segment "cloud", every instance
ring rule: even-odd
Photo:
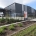
[[[14,2],[11,0],[0,0],[0,7],[4,7],[3,8],[11,4],[12,3]]]
[[[3,8],[15,2],[23,4],[28,4],[32,2],[35,2],[36,0],[0,0],[0,7],[4,7]]]
[[[15,0],[15,2],[23,4],[27,4],[33,2],[35,2],[36,0]]]
[[[23,4],[30,4],[28,3],[36,2],[36,0],[23,0]]]

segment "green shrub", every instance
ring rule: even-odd
[[[0,33],[1,35],[4,31],[4,29],[2,28],[0,28]]]
[[[11,24],[12,23],[19,22],[21,21],[18,19],[10,19]]]
[[[15,29],[15,25],[13,24],[9,26],[9,28],[10,30],[14,30]]]
[[[10,19],[6,18],[5,21],[6,19],[6,23],[10,23]]]
[[[3,17],[1,20],[0,18],[0,22],[3,23],[5,22],[5,19]]]
[[[20,27],[24,26],[20,23],[20,24],[17,25]]]
[[[0,28],[0,34],[4,33],[4,31],[6,28],[6,26],[4,26]]]
[[[20,20],[18,19],[15,20],[16,22],[20,22]]]
[[[15,21],[15,19],[10,19],[10,20],[13,24]]]
[[[2,23],[5,23],[10,24],[11,23],[20,22],[20,20],[18,19],[11,19],[7,18],[5,19],[4,18],[0,19],[1,24]]]
[[[6,26],[3,26],[2,29],[5,29],[3,30],[7,29]]]
[[[1,18],[0,21],[1,23]]]
[[[8,23],[9,22],[10,23],[14,23],[16,21],[13,19],[9,19]]]
[[[15,20],[14,19],[10,19],[6,18],[6,22],[9,23],[14,23]]]
[[[10,25],[15,27],[16,25],[11,23],[13,25]]]
[[[14,30],[16,28],[12,26],[9,26],[10,31],[11,30]]]

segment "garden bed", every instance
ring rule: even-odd
[[[6,27],[4,26],[3,28],[2,27],[0,28],[1,30],[0,30],[0,36],[11,36],[11,34],[13,34],[14,32],[16,32],[32,24],[34,24],[34,22],[33,23],[32,22],[30,23],[30,21],[28,21],[23,23],[17,23],[17,24],[13,24]],[[25,24],[26,24],[26,25]],[[2,29],[1,28],[2,28]],[[2,31],[1,31],[2,30]]]
[[[35,31],[36,33],[36,31],[35,28],[36,29],[36,24],[34,25],[33,25],[30,27],[24,30],[22,30],[17,33],[11,36],[29,36],[31,35],[27,35],[29,34],[27,33],[32,34],[29,32],[33,31],[34,32],[33,30],[35,30]],[[33,33],[31,36],[34,36]],[[35,36],[36,34],[35,32]]]
[[[1,20],[0,18],[0,26],[9,24],[19,22],[21,22],[21,20],[17,19],[11,19],[5,18],[7,19],[2,18]],[[31,23],[29,24],[34,23],[36,22],[35,20],[35,22],[33,21],[27,21],[27,22],[23,22],[26,26],[26,23],[28,24]]]
[[[36,29],[35,27],[32,31],[25,35],[26,36],[36,36]]]
[[[16,19],[11,19],[5,18],[7,19],[2,18],[1,20],[0,18],[0,26],[9,24],[19,22],[22,20]]]

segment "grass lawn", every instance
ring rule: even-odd
[[[34,30],[26,35],[24,36],[36,36],[36,27]]]
[[[11,36],[32,36],[33,35],[34,36],[34,32],[35,32],[36,35],[36,24],[33,25],[24,30],[23,30]],[[29,35],[32,34],[32,35]],[[33,31],[34,30],[34,31]],[[31,31],[32,31],[32,32]],[[30,33],[31,32],[31,33]],[[28,33],[29,33],[29,34]]]

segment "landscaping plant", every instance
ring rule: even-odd
[[[4,23],[5,21],[5,19],[3,17],[1,20],[0,18],[0,23]]]
[[[7,29],[6,26],[3,26],[2,29],[6,30]]]
[[[4,33],[4,29],[2,28],[0,28],[0,34]]]
[[[24,26],[20,23],[17,25],[20,27]]]
[[[15,25],[13,24],[8,27],[10,30],[14,30],[15,29]]]

